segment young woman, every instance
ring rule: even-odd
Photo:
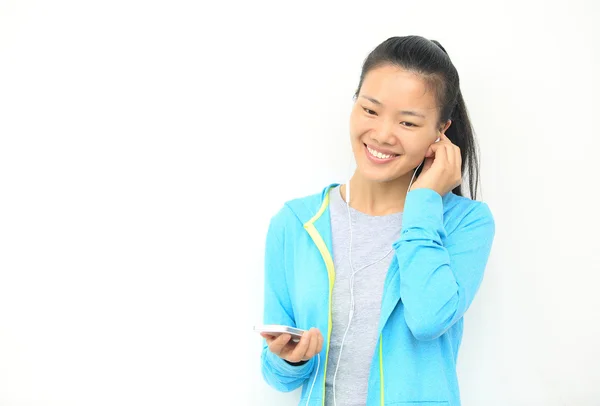
[[[459,85],[459,74],[441,44],[418,36],[391,37],[373,49],[364,63],[350,119],[350,138],[357,168],[349,181],[342,185],[332,184],[319,193],[287,202],[271,220],[266,241],[264,323],[286,325],[308,330],[297,344],[286,334],[276,336],[263,333],[262,373],[267,383],[281,391],[290,391],[302,386],[301,404],[343,406],[374,405],[460,406],[460,397],[455,366],[463,332],[463,317],[480,286],[495,233],[494,219],[487,204],[475,200],[478,181],[478,164],[474,135]],[[461,182],[467,171],[471,198],[464,197]]]

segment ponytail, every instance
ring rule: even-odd
[[[461,93],[460,88],[457,95],[457,103],[451,115],[450,120],[452,121],[450,126],[445,133],[451,142],[460,148],[462,161],[461,171],[462,179],[468,179],[470,198],[476,201],[479,182],[479,161],[476,141],[466,106]],[[462,197],[463,194],[462,185],[458,185],[452,192]]]
[[[467,108],[462,95],[459,84],[457,83],[456,100],[448,118],[452,123],[445,133],[451,142],[460,148],[462,161],[461,171],[462,179],[465,179],[465,172],[468,173],[469,192],[472,200],[476,200],[479,181],[479,166],[478,149],[473,128],[469,117]],[[458,185],[452,192],[462,197],[463,194],[462,185]],[[449,57],[447,52],[443,46],[436,40],[430,41],[435,44]]]

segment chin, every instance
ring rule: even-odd
[[[414,169],[418,166],[418,162],[413,167],[405,165],[407,162],[398,162],[395,166],[381,167],[373,164],[366,160],[357,161],[357,171],[360,175],[360,177],[371,182],[384,183],[394,181],[403,178],[409,178],[413,177]]]
[[[374,168],[367,168],[359,166],[357,169],[363,179],[373,182],[379,183],[383,183],[392,181],[397,179],[405,175],[404,173],[392,172],[378,169]]]

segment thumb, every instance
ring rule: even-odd
[[[426,157],[425,160],[421,174],[422,173],[423,173],[429,169],[432,166],[434,159],[430,157]]]
[[[441,147],[440,143],[435,143],[429,146],[425,155],[426,158],[434,157],[435,156],[435,152]]]

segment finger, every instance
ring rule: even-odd
[[[297,343],[295,348],[289,356],[288,360],[292,362],[298,362],[303,359],[308,349],[311,339],[311,331],[309,330],[304,332],[299,342]]]
[[[434,143],[429,146],[427,151],[425,155],[426,158],[435,157],[436,153],[440,148],[444,148],[447,144],[447,143],[440,139],[440,141],[436,143]]]
[[[266,345],[270,347],[272,343],[276,338],[276,336],[272,336],[268,334],[262,335],[265,333],[261,333],[261,334],[265,339],[267,343],[268,344]]]
[[[457,177],[459,178],[457,186],[461,184],[462,182],[462,158],[460,148],[456,147],[455,150],[456,158],[455,163],[457,172]]]
[[[432,152],[429,156],[425,156],[429,158],[434,158],[434,160],[440,164],[447,165],[449,164],[447,151],[448,145],[440,142],[429,147]]]
[[[324,338],[320,331],[319,330],[318,335],[319,343],[317,349],[317,353],[320,353],[322,350],[324,342]]]
[[[270,351],[277,355],[280,355],[282,351],[291,338],[291,334],[281,334],[280,336],[273,340],[269,346]]]
[[[317,349],[319,342],[316,329],[312,327],[312,333],[310,342],[309,347],[306,354],[305,355],[303,360],[306,360],[311,358],[317,353]]]
[[[425,159],[425,161],[423,167],[423,173],[429,169],[433,164],[435,160],[435,157],[431,157],[433,158],[429,158]]]
[[[462,159],[460,147],[459,149],[458,147],[454,149],[455,157],[455,163],[457,166],[459,171],[461,170],[462,166]]]
[[[270,340],[271,341],[277,337],[270,334],[263,332],[261,332],[260,335],[267,340],[267,342],[268,344]]]
[[[455,155],[454,151],[455,147],[450,143],[446,143],[446,152],[449,164],[451,169],[454,170],[455,166]]]
[[[446,142],[451,144],[454,145],[450,139],[443,133],[440,132],[440,142]]]
[[[279,355],[281,357],[287,360],[291,353],[292,354],[298,344],[295,341],[291,339],[284,347]]]
[[[425,154],[425,158],[430,158],[435,156],[436,152],[439,148],[439,142],[437,143],[435,143],[429,146]]]
[[[445,154],[446,160],[448,164],[448,168],[453,168],[454,158],[454,151],[453,153],[454,146],[450,143],[446,143],[445,146]]]

